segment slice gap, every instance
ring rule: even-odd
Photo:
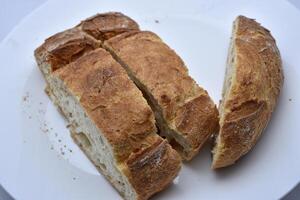
[[[182,158],[184,158],[188,157],[188,153],[192,147],[188,144],[185,141],[185,140],[182,135],[178,134],[176,131],[169,128],[166,121],[163,116],[162,111],[159,106],[157,102],[151,93],[149,92],[148,91],[147,87],[143,84],[134,76],[129,67],[123,60],[118,57],[114,51],[107,46],[102,44],[102,47],[111,53],[112,57],[125,69],[127,73],[130,78],[140,90],[147,101],[151,108],[154,113],[157,127],[158,127],[158,133],[163,139],[167,138],[168,141],[171,146],[180,154]]]

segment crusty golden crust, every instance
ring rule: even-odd
[[[134,78],[139,86],[145,93],[149,93],[153,98],[155,102],[159,108],[152,105],[153,109],[160,109],[169,130],[163,130],[165,125],[159,124],[161,130],[170,132],[174,131],[183,137],[188,146],[188,151],[182,154],[183,158],[188,160],[195,156],[199,149],[208,137],[213,133],[217,126],[218,117],[217,109],[205,90],[198,86],[192,78],[188,75],[188,71],[180,57],[164,43],[158,36],[151,32],[145,31],[133,31],[119,35],[104,42],[104,45],[120,59],[126,69]]]
[[[75,60],[85,54],[99,47],[100,47],[100,42],[95,39],[84,32],[77,28],[72,28],[54,35],[45,40],[43,44],[35,50],[35,56],[40,63],[48,63],[51,69],[47,69],[48,73],[52,72],[58,69]]]
[[[35,51],[35,56],[40,63],[48,63],[51,69],[42,69],[49,73],[74,61],[83,55],[95,49],[100,47],[101,41],[108,39],[116,35],[123,33],[127,31],[135,30],[139,30],[138,24],[133,20],[127,16],[121,13],[115,12],[107,12],[109,13],[98,14],[87,19],[83,21],[75,27],[62,32],[56,34],[46,39],[44,43],[39,47]]]
[[[126,163],[128,171],[128,176],[130,181],[135,188],[137,188],[138,198],[139,200],[143,200],[148,199],[151,195],[160,191],[166,188],[172,181],[177,175],[180,169],[180,158],[176,151],[172,149],[170,145],[164,140],[158,137],[155,137],[154,143],[150,146],[130,156]]]
[[[217,131],[218,125],[217,123],[218,119],[218,114],[214,104],[206,92],[205,93],[184,104],[178,108],[175,120],[174,121],[175,126],[179,132],[183,135],[187,142],[193,147],[187,155],[185,155],[187,160],[193,159],[191,158],[198,153],[199,149],[212,134]]]
[[[282,63],[279,50],[278,50],[275,39],[272,36],[269,31],[254,20],[241,16],[239,16],[238,19],[239,20],[238,24],[237,37],[241,40],[247,42],[247,37],[249,40],[248,44],[255,48],[261,59],[264,63],[266,67],[263,69],[263,73],[265,73],[268,80],[267,84],[269,85],[268,90],[270,96],[271,94],[271,98],[267,98],[269,99],[271,108],[275,106],[277,98],[279,94],[282,87],[284,77],[283,76]]]
[[[213,151],[214,155],[213,159],[212,168],[218,168],[227,166],[232,164],[251,149],[255,144],[269,120],[276,103],[279,93],[283,83],[283,75],[280,55],[275,42],[269,31],[253,20],[242,16],[236,18],[233,39],[234,57],[234,69],[230,87],[227,92],[226,98],[223,101],[223,110],[220,114],[220,130],[216,145]]]
[[[157,135],[153,113],[141,93],[127,75],[125,70],[114,60],[108,52],[100,48],[85,55],[66,66],[55,71],[52,75],[62,80],[66,86],[78,100],[89,117],[101,131],[112,147],[114,152],[115,159],[129,179],[131,184],[136,191],[140,199],[146,199],[167,186],[177,174],[180,168],[181,163],[179,155],[165,142]]]
[[[104,13],[98,14],[87,19],[83,21],[78,25],[81,29],[95,38],[99,40],[106,40],[119,34],[129,31],[135,30],[139,30],[139,27],[137,23],[133,20],[127,16],[121,13],[117,12],[107,12],[109,13]]]

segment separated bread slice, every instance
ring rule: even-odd
[[[161,40],[158,36],[151,32],[145,31],[131,31],[117,36],[105,41],[104,45],[121,64],[127,71],[131,78],[142,91],[154,111],[157,122],[160,130],[160,134],[167,137],[170,143],[181,155],[183,159],[189,160],[197,154],[200,148],[209,137],[216,129],[218,124],[218,114],[215,105],[205,90],[198,86],[194,80],[188,75],[188,71],[180,57]]]
[[[223,92],[223,98],[219,108],[220,116],[220,129],[213,152],[213,159],[212,168],[218,168],[227,166],[235,163],[238,159],[249,151],[254,145],[269,121],[279,95],[283,82],[283,76],[282,65],[279,51],[274,40],[269,31],[253,20],[242,16],[238,16],[234,23],[230,49],[225,78]]]
[[[100,48],[83,56],[66,66],[55,71],[49,81],[51,88],[51,95],[53,99],[63,112],[71,125],[72,136],[76,142],[99,170],[111,183],[120,193],[124,198],[129,200],[138,199],[138,200],[147,199],[156,192],[163,190],[166,186],[170,184],[180,170],[181,162],[180,156],[171,147],[168,143],[156,134],[155,122],[153,113],[139,90],[129,78],[124,70],[111,56],[106,50]]]
[[[46,39],[44,43],[39,47],[35,51],[35,56],[39,66],[45,77],[47,81],[49,76],[53,71],[54,71],[74,61],[83,55],[95,49],[100,47],[101,42],[112,37],[125,32],[135,30],[140,30],[136,22],[127,16],[121,13],[111,12],[107,13],[98,14],[87,19],[82,21],[80,24],[75,27],[62,32],[56,34]]]

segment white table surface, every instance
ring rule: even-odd
[[[0,0],[0,27],[1,25],[0,32],[0,43],[13,28],[27,15],[48,0]],[[296,200],[300,199],[300,184],[298,184],[289,194],[285,196],[282,200]],[[1,182],[0,185],[0,200],[13,200],[1,185]],[[300,0],[288,0],[288,1],[300,10]]]

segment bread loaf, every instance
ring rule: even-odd
[[[127,24],[130,19],[126,17],[126,23],[120,24],[125,20],[121,20],[111,25],[105,24],[106,18],[103,16],[108,16],[107,20],[111,22],[111,18],[123,18],[125,15],[108,13],[104,15],[97,15],[81,23],[76,27],[57,34],[49,38],[34,52],[38,65],[46,79],[49,96],[58,107],[70,124],[71,136],[98,169],[110,182],[125,199],[131,199],[143,200],[162,190],[170,184],[180,170],[181,164],[180,157],[165,140],[158,136],[155,124],[154,115],[140,91],[129,78],[125,71],[111,56],[109,52],[99,47],[103,40],[119,33],[119,29],[114,30],[113,26],[123,28],[121,32],[125,31],[125,27],[136,22]],[[104,24],[102,27],[95,22],[96,28],[86,24],[99,16]],[[101,32],[106,32],[105,36],[97,37],[93,34]],[[92,29],[97,29],[94,33]]]

